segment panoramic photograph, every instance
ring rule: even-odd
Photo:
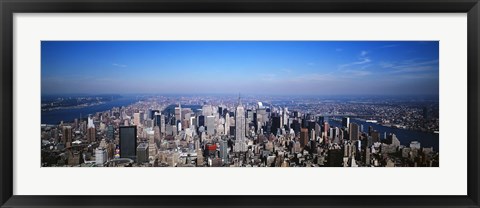
[[[41,167],[193,167],[197,168],[222,167],[319,167],[439,167],[439,41],[41,41]]]

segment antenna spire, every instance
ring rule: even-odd
[[[238,104],[241,105],[241,97],[239,92],[238,97]]]

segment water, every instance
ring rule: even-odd
[[[127,106],[137,101],[137,97],[125,97],[120,99],[112,101],[98,105],[90,106],[82,108],[68,109],[63,109],[48,111],[41,111],[41,124],[57,124],[61,121],[68,122],[72,121],[76,118],[80,118],[81,114],[82,118],[86,118],[89,114],[93,114],[97,112],[101,112],[103,111],[110,110],[115,107]]]
[[[402,145],[409,146],[411,141],[416,141],[420,142],[422,147],[433,147],[434,151],[439,151],[439,134],[424,132],[402,129],[395,128],[383,126],[375,123],[370,123],[360,120],[352,118],[350,122],[355,123],[359,125],[363,125],[363,131],[366,132],[368,131],[368,127],[371,126],[381,134],[382,139],[385,131],[387,134],[391,133],[395,134],[398,139]],[[329,125],[336,127],[342,127],[341,121],[329,120]]]

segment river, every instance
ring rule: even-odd
[[[85,119],[89,114],[93,114],[99,112],[110,110],[115,107],[127,106],[134,103],[138,100],[136,97],[124,97],[117,100],[112,101],[97,105],[80,108],[63,109],[48,111],[41,111],[41,124],[57,124],[63,121],[68,122],[72,121],[76,118],[80,118],[80,114]]]
[[[359,125],[363,125],[363,131],[366,132],[368,131],[368,127],[371,126],[380,133],[382,139],[385,131],[387,134],[391,133],[395,134],[398,139],[402,145],[409,146],[411,141],[416,141],[420,142],[422,147],[433,147],[434,151],[439,151],[439,133],[433,133],[417,131],[404,129],[395,128],[383,126],[379,124],[373,123],[368,123],[362,120],[351,118],[349,122],[355,123]],[[342,126],[341,121],[338,121],[330,119],[328,122],[332,126],[340,128]]]

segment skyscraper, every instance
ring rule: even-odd
[[[142,164],[140,163],[145,163],[149,161],[149,147],[148,143],[140,143],[137,148],[137,156],[136,154],[137,163]]]
[[[235,151],[238,152],[244,152],[246,151],[245,130],[246,132],[245,123],[246,119],[245,118],[245,112],[239,96],[239,103],[236,109],[235,122],[235,127],[236,125],[235,132],[235,140],[236,138],[235,145]]]
[[[67,147],[71,146],[72,138],[72,127],[70,126],[64,126],[63,129],[62,139],[62,143],[64,143]]]
[[[225,129],[224,131],[225,135],[229,135],[230,125],[230,117],[227,113],[225,116],[225,120],[224,129]]]
[[[141,124],[141,117],[140,113],[135,113],[133,114],[134,120],[134,125],[140,126]]]
[[[272,116],[272,122],[271,133],[274,133],[272,134],[277,135],[278,130],[281,128],[281,121],[280,116]]]
[[[300,134],[300,144],[302,148],[304,148],[306,144],[307,144],[309,139],[308,138],[308,128],[302,128]]]
[[[354,123],[350,123],[349,128],[349,137],[350,141],[357,141],[359,138],[359,128],[358,124]]]
[[[210,135],[214,135],[215,131],[215,116],[211,115],[212,116],[207,116],[206,119],[206,126],[207,134]]]
[[[162,114],[160,117],[160,133],[164,133],[166,132],[165,129],[166,128],[165,123],[165,115]]]
[[[105,148],[97,147],[99,148],[95,149],[95,161],[96,165],[102,167],[105,163],[106,162],[108,157],[107,154],[107,150]]]
[[[94,123],[92,118],[89,115],[88,119],[87,132],[87,141],[88,143],[95,142],[96,140],[96,132]]]
[[[108,140],[112,140],[116,139],[114,137],[114,127],[113,125],[109,125],[107,128],[107,138]]]
[[[160,128],[161,124],[161,115],[159,113],[155,113],[154,117],[153,115],[154,121],[154,126],[159,126]]]
[[[222,159],[224,164],[227,163],[228,163],[228,143],[226,139],[224,138],[222,139],[221,139],[219,143],[220,143],[220,156]]]
[[[96,140],[96,132],[95,128],[88,128],[87,131],[87,141],[88,143],[95,142]]]
[[[181,122],[182,118],[182,110],[180,102],[178,106],[179,107],[175,107],[175,117],[176,121],[180,120]]]
[[[350,118],[348,117],[343,117],[342,120],[342,127],[349,128],[350,120]]]
[[[198,117],[198,127],[203,126],[205,126],[205,116],[201,115],[199,116]]]
[[[123,126],[119,127],[119,136],[120,156],[122,158],[127,158],[134,159],[135,161],[136,156],[137,138],[136,140],[137,131],[137,127],[135,126]]]

